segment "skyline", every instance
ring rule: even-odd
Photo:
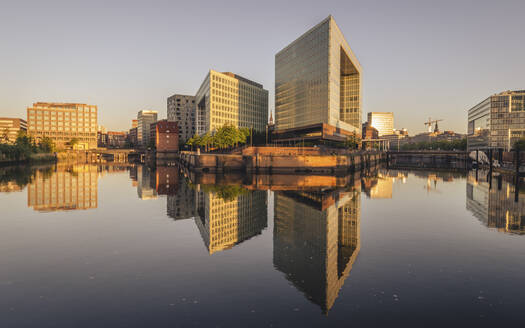
[[[443,119],[440,129],[467,132],[467,110],[490,95],[507,90],[525,89],[519,77],[525,75],[525,67],[520,56],[525,46],[508,40],[520,40],[519,32],[525,30],[525,23],[520,16],[525,4],[517,1],[507,1],[503,4],[481,3],[473,1],[429,3],[410,1],[393,4],[386,2],[370,4],[325,2],[308,6],[287,3],[267,2],[263,8],[259,4],[231,1],[222,7],[216,4],[173,4],[160,0],[153,5],[137,2],[120,7],[116,1],[111,5],[98,1],[79,4],[57,1],[44,4],[29,1],[5,4],[0,12],[0,32],[7,48],[1,53],[0,116],[23,117],[27,107],[37,101],[90,103],[99,107],[99,124],[111,130],[127,130],[139,110],[157,110],[160,118],[166,118],[166,100],[173,94],[195,95],[202,78],[210,68],[235,73],[262,84],[269,92],[269,109],[274,110],[275,54],[331,13],[363,67],[363,116],[369,112],[394,112],[395,128],[408,128],[410,135],[425,131],[424,121],[429,117]]]

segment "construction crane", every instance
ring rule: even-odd
[[[444,120],[442,119],[432,120],[430,117],[429,120],[423,124],[428,126],[428,132],[432,132],[432,124],[434,124],[435,122],[434,132],[439,132],[438,123],[439,122]]]

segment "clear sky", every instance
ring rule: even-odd
[[[130,128],[130,121],[142,109],[157,109],[160,118],[166,118],[166,98],[175,93],[194,94],[210,68],[236,73],[263,84],[270,92],[270,110],[274,109],[274,54],[331,13],[363,67],[363,118],[370,111],[394,111],[396,128],[408,127],[410,134],[425,130],[423,122],[430,117],[444,119],[439,128],[462,132],[466,131],[466,110],[492,94],[509,89],[525,89],[525,1],[459,1],[351,1],[293,1],[289,0],[271,1],[228,0],[214,1],[97,1],[47,1],[1,0],[0,8],[0,116],[26,117],[26,107],[37,101],[80,102],[99,105],[99,123],[111,130],[124,130]]]

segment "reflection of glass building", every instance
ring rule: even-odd
[[[98,204],[98,176],[97,167],[88,165],[77,165],[69,168],[58,168],[57,172],[36,171],[33,181],[29,185],[27,189],[28,195],[28,206],[38,211],[49,211],[72,210],[97,208]]]
[[[468,123],[467,138],[469,150],[494,148],[507,151],[511,149],[515,141],[522,137],[525,137],[525,89],[518,91],[506,91],[489,97],[468,111]]]
[[[203,200],[201,209],[199,215],[195,220],[205,244],[210,254],[230,248],[252,237],[261,233],[267,226],[267,195],[266,191],[256,191],[248,192],[246,191],[228,198],[222,197],[219,192],[204,192],[200,193]]]
[[[516,234],[525,234],[525,200],[520,190],[516,190],[515,185],[501,176],[492,178],[492,186],[487,180],[486,174],[479,174],[477,181],[474,172],[470,172],[467,180],[466,199],[466,208],[487,227],[494,228],[504,232]],[[516,200],[516,191],[520,197]]]
[[[150,168],[146,166],[137,166],[137,189],[138,197],[144,200],[157,198],[156,183],[156,178],[155,171]]]
[[[275,192],[274,240],[274,264],[277,269],[285,274],[287,279],[310,300],[321,307],[325,314],[332,307],[345,280],[349,274],[360,250],[360,190],[356,190],[348,192],[335,192],[331,193],[313,192]]]
[[[349,134],[361,135],[361,67],[332,16],[331,15],[275,55],[275,85],[276,137],[281,140],[300,139],[326,139],[338,141],[344,141]]]

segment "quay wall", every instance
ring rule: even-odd
[[[274,152],[247,152],[246,155],[216,154],[200,154],[193,152],[181,152],[179,155],[179,161],[185,166],[194,171],[208,172],[212,173],[241,171],[259,173],[343,173],[375,165],[387,159],[385,153],[377,152],[356,152],[343,155],[290,155],[281,150]]]

